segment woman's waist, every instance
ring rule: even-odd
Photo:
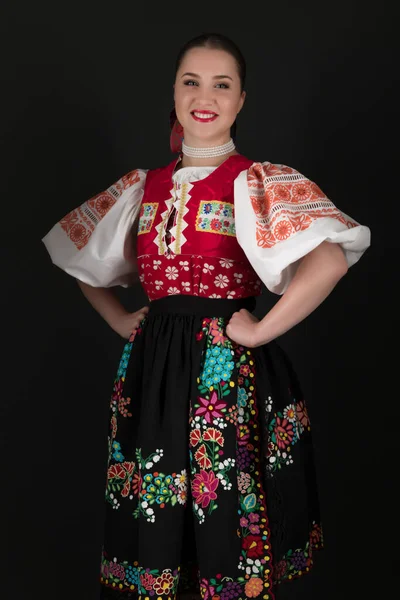
[[[191,269],[201,269],[201,273],[228,276],[235,273],[246,273],[250,275],[256,280],[257,276],[251,264],[245,255],[238,256],[227,252],[226,255],[218,256],[203,250],[197,253],[175,253],[168,248],[165,253],[154,252],[144,253],[137,252],[137,260],[139,272],[156,271],[167,271],[187,272]]]
[[[164,313],[215,317],[230,317],[233,313],[238,311],[243,308],[247,309],[249,312],[253,312],[256,306],[256,296],[250,296],[243,298],[214,298],[184,294],[170,295],[159,298],[150,302],[149,316],[151,315]]]
[[[173,255],[169,258],[163,255],[138,256],[138,271],[140,280],[150,300],[155,300],[168,295],[177,295],[182,294],[192,296],[202,296],[210,298],[234,299],[260,295],[262,288],[261,280],[248,262],[242,263],[227,259],[211,257],[183,255]]]

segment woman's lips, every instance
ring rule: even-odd
[[[193,111],[191,114],[194,119],[198,122],[208,123],[213,121],[219,116],[216,113],[208,111]]]

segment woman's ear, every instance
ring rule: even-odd
[[[243,107],[245,100],[246,96],[246,92],[244,90],[241,94],[241,96],[239,104],[239,109],[237,114],[239,114],[239,113]]]

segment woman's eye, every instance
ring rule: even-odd
[[[184,80],[184,85],[189,86],[199,86],[199,84],[197,81],[191,80],[186,80],[185,82]],[[229,85],[228,85],[224,83],[220,83],[216,84],[216,87],[222,89],[229,89]]]

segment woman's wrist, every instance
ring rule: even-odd
[[[253,340],[253,347],[258,347],[263,345],[271,341],[271,340],[268,336],[266,329],[266,324],[261,321],[257,322],[254,327]]]

